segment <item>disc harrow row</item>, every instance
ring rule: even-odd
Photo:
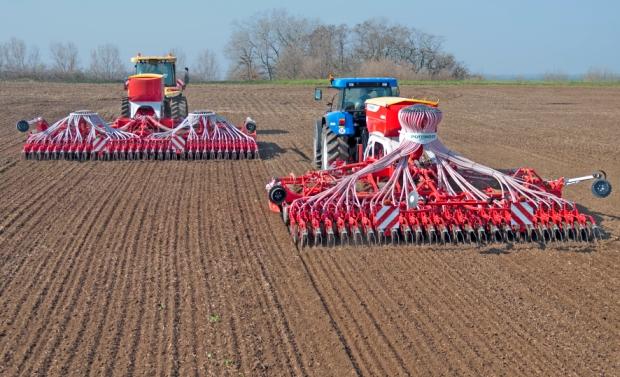
[[[442,117],[441,110],[420,103],[398,109],[401,132],[395,147],[390,151],[387,142],[382,156],[375,153],[365,153],[368,157],[362,162],[348,164],[340,163],[328,170],[310,172],[304,175],[275,178],[266,186],[272,208],[280,211],[294,241],[299,247],[314,246],[334,246],[340,244],[479,244],[537,242],[543,244],[553,242],[591,242],[602,238],[602,232],[592,217],[580,212],[574,203],[562,198],[562,189],[568,182],[563,178],[550,181],[544,180],[532,169],[524,168],[501,172],[470,160],[446,148],[436,137],[437,127]],[[591,176],[605,182],[600,176]]]
[[[450,223],[450,216],[430,216],[426,213],[409,211],[398,214],[395,226],[388,228],[380,226],[376,216],[367,217],[365,212],[337,217],[325,216],[305,221],[287,219],[289,230],[294,242],[301,247],[312,246],[405,244],[419,245],[447,244],[477,244],[537,242],[543,244],[568,241],[589,242],[602,239],[602,234],[599,228],[588,215],[572,223],[568,222],[576,215],[572,213],[554,215],[557,220],[522,226],[509,225],[507,221],[491,221],[484,225],[482,221],[475,225],[467,221],[460,224],[456,222]]]
[[[34,125],[37,131],[30,134],[27,139],[22,152],[24,159],[45,160],[137,160],[141,159],[158,160],[259,159],[258,146],[256,140],[256,123],[248,117],[243,127],[237,127],[224,118],[209,111],[192,112],[178,124],[169,118],[159,119],[151,115],[138,115],[134,118],[120,118],[108,125],[98,114],[90,111],[75,111],[50,126],[43,118],[36,118],[31,121],[19,121],[17,128],[23,131]]]

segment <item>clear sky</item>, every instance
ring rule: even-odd
[[[372,17],[380,17],[444,37],[445,50],[452,53],[475,73],[490,75],[507,74],[531,75],[549,73],[580,74],[593,67],[620,73],[620,1],[608,0],[577,1],[573,0],[466,1],[450,0],[437,1],[389,0],[367,1],[310,0],[304,1],[262,0],[172,1],[150,0],[82,0],[0,0],[0,42],[14,36],[39,47],[43,58],[47,58],[50,42],[73,41],[81,49],[81,63],[88,63],[90,49],[99,44],[116,43],[125,59],[138,52],[147,53],[164,53],[177,46],[186,52],[190,65],[200,49],[209,48],[217,53],[222,66],[226,66],[223,49],[235,20],[242,20],[256,13],[274,8],[284,8],[291,14],[337,24],[344,23],[351,25]]]

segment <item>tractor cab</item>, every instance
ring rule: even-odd
[[[123,97],[121,107],[121,114],[125,117],[134,117],[138,109],[143,108],[153,108],[158,115],[165,118],[181,119],[187,116],[188,112],[187,98],[182,94],[189,80],[188,68],[185,66],[185,74],[183,80],[177,79],[176,74],[176,64],[177,58],[170,54],[163,56],[143,56],[140,54],[131,58],[131,62],[135,65],[135,74],[129,77],[125,84],[125,89],[129,89],[131,80],[147,80],[157,76],[161,77],[163,89],[163,98],[159,99],[152,98],[146,103],[131,101],[129,93],[127,97]],[[161,107],[161,111],[157,110]]]
[[[139,54],[131,59],[135,66],[135,74],[159,74],[163,76],[166,92],[178,92],[185,88],[185,87],[189,81],[188,67],[185,68],[185,75],[183,80],[177,80],[176,75],[176,57],[170,54],[163,56],[143,56]]]
[[[315,123],[314,162],[317,168],[327,169],[337,160],[349,161],[358,159],[359,150],[365,148],[368,138],[368,132],[366,126],[365,101],[372,98],[400,96],[396,78],[382,77],[360,78],[330,78],[330,86],[326,88],[332,92],[327,104],[328,108],[325,114]],[[315,100],[320,101],[323,97],[323,88],[315,88]]]
[[[172,57],[168,58],[164,57],[160,59],[155,59],[151,57],[144,57],[146,58],[137,60],[135,64],[135,74],[159,74],[163,76],[165,87],[177,87],[176,78],[176,58]]]

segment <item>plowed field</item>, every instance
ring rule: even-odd
[[[212,108],[238,123],[248,114],[258,120],[261,161],[136,161],[120,162],[20,161],[20,149],[24,136],[15,130],[15,120],[40,114],[53,121],[73,110],[88,108],[111,120],[118,112],[121,85],[0,83],[0,375],[211,376],[332,376],[511,375],[604,376],[620,375],[620,197],[616,191],[606,201],[593,198],[587,184],[566,189],[566,196],[586,207],[608,233],[607,240],[587,246],[513,246],[429,248],[404,247],[296,249],[278,215],[268,212],[265,185],[270,177],[310,169],[312,121],[324,108],[312,100],[312,87],[252,85],[194,85],[187,91],[191,109]],[[404,95],[440,99],[444,113],[439,135],[448,146],[475,160],[497,167],[533,166],[545,177],[584,175],[598,168],[606,170],[614,187],[620,190],[620,87],[414,86],[401,88]]]

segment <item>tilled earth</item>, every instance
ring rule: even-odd
[[[72,110],[88,108],[111,120],[118,112],[121,85],[0,83],[0,375],[213,376],[297,375],[304,376],[509,375],[620,376],[620,196],[616,193],[605,200],[594,199],[587,184],[566,189],[565,196],[580,203],[607,231],[607,239],[592,245],[453,247],[343,247],[297,251],[278,215],[268,212],[265,185],[271,177],[310,170],[312,123],[324,108],[312,100],[312,87],[252,85],[194,85],[187,90],[191,109],[210,108],[239,123],[248,114],[258,120],[261,161],[177,161],[87,162],[19,160],[23,136],[13,127],[17,119],[38,115],[54,121]],[[583,175],[600,168],[607,171],[613,186],[620,189],[620,87],[472,86],[414,86],[401,88],[404,95],[440,99],[444,115],[439,136],[448,146],[477,161],[496,167],[532,166],[546,177]]]

